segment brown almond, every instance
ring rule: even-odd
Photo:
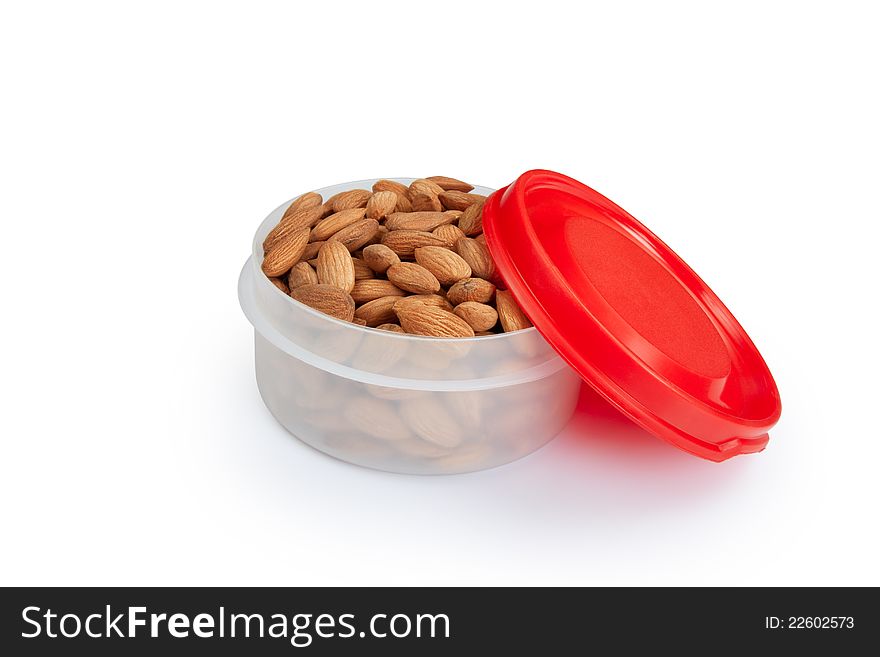
[[[321,206],[323,202],[321,195],[315,192],[307,192],[294,200],[285,211],[282,220],[291,214],[303,208],[312,208]]]
[[[317,257],[318,252],[325,242],[323,241],[318,241],[316,242],[310,242],[307,244],[302,256],[301,255],[301,260],[305,261],[309,261]]]
[[[356,303],[361,304],[383,297],[390,296],[396,296],[400,297],[405,296],[406,292],[397,287],[392,281],[381,279],[367,279],[363,280],[355,281],[351,294]]]
[[[414,254],[416,262],[434,275],[441,285],[451,285],[460,280],[470,277],[472,272],[470,267],[466,261],[454,252],[444,247],[428,246],[415,249]]]
[[[286,274],[301,258],[308,240],[309,228],[301,228],[300,230],[287,235],[277,242],[265,256],[262,265],[263,272],[270,277],[277,277]]]
[[[321,241],[326,240],[333,235],[343,229],[364,218],[365,208],[354,208],[335,213],[319,221],[312,229],[310,236],[310,241]]]
[[[384,244],[375,244],[364,247],[363,256],[364,260],[371,270],[377,273],[385,273],[389,267],[400,262],[400,259],[394,251]]]
[[[355,318],[351,322],[359,326],[367,326],[367,323],[365,319],[357,317],[353,317]]]
[[[466,301],[456,306],[454,310],[455,314],[463,319],[472,327],[475,332],[486,331],[494,327],[498,320],[498,313],[496,309],[486,304],[470,301]]]
[[[439,212],[443,210],[443,206],[435,193],[413,193],[411,197],[411,204],[414,212],[428,211]]]
[[[426,305],[452,311],[453,307],[444,297],[438,294],[426,294],[424,295],[412,295],[404,297],[398,300],[394,307],[395,311],[409,307],[416,304]]]
[[[443,240],[448,248],[452,248],[457,240],[465,236],[464,232],[457,226],[449,224],[450,225],[442,225],[433,230],[432,233]]]
[[[395,406],[384,400],[365,397],[357,397],[347,402],[342,411],[343,417],[359,430],[381,441],[400,441],[411,437],[412,433],[405,423],[400,417]]]
[[[350,252],[355,251],[367,244],[377,231],[379,227],[377,220],[365,218],[356,222],[341,230],[329,237],[327,241],[339,241],[343,243]]]
[[[380,325],[374,328],[382,330],[399,333],[406,333],[400,325],[393,323],[386,323]]]
[[[380,220],[395,210],[398,199],[398,194],[392,191],[380,191],[373,194],[367,203],[365,211],[368,218]]]
[[[313,268],[306,262],[299,262],[291,269],[288,278],[288,286],[290,290],[295,289],[304,285],[319,283],[317,274]]]
[[[303,228],[310,228],[322,218],[323,214],[323,210],[322,206],[301,208],[282,219],[268,234],[263,242],[263,247],[264,253],[268,253],[280,242],[292,234],[297,232]]]
[[[496,306],[500,322],[505,332],[511,332],[531,327],[532,323],[521,309],[509,291],[505,290],[498,290],[496,293]]]
[[[372,185],[372,189],[374,193],[382,191],[391,191],[402,197],[407,198],[409,197],[409,188],[404,184],[396,181],[385,179],[381,179]]]
[[[411,202],[408,196],[399,195],[398,198],[397,204],[395,207],[395,212],[412,212],[413,210]]]
[[[450,287],[447,293],[447,297],[450,302],[456,306],[462,303],[468,302],[489,303],[492,299],[496,290],[496,286],[489,281],[474,277],[462,279]]]
[[[280,290],[286,294],[289,294],[289,288],[287,283],[283,280],[279,278],[275,277],[269,277],[269,279],[272,283],[274,285]]]
[[[358,208],[365,208],[372,194],[369,190],[355,189],[340,193],[332,197],[332,202],[327,200],[334,213],[349,209]]]
[[[417,294],[429,294],[438,292],[441,286],[435,275],[419,264],[408,262],[403,262],[390,266],[386,273],[388,280],[392,282],[399,288]]]
[[[358,308],[355,312],[356,316],[366,321],[366,326],[375,327],[382,324],[394,322],[397,318],[397,316],[394,308],[395,304],[401,297],[394,295],[381,297],[365,303]]]
[[[384,225],[380,224],[372,238],[364,245],[365,247],[370,245],[377,244],[381,243],[382,238],[389,232],[387,228]]]
[[[320,283],[304,285],[291,291],[292,298],[314,309],[341,320],[350,322],[354,319],[355,303],[349,294],[337,287]]]
[[[468,236],[475,236],[482,233],[482,215],[484,202],[478,202],[471,205],[463,211],[458,223],[458,227]]]
[[[495,272],[494,263],[488,250],[485,244],[470,238],[461,238],[455,244],[455,250],[468,264],[471,268],[473,276],[484,279],[491,279]]]
[[[455,221],[460,217],[456,213],[450,212],[420,211],[418,212],[402,213],[396,212],[389,215],[386,220],[385,225],[389,230],[415,230],[429,232],[442,225],[449,224]]]
[[[382,243],[388,247],[393,251],[401,258],[412,258],[416,248],[424,246],[445,246],[445,242],[438,237],[429,232],[410,230],[392,230],[382,238]]]
[[[415,179],[409,186],[409,196],[411,200],[415,194],[432,194],[436,196],[444,192],[443,188],[431,181],[424,179]]]
[[[483,244],[485,244],[486,243],[485,238],[485,233],[481,233],[475,237],[473,238],[477,241]]]
[[[452,191],[470,192],[474,187],[466,182],[458,180],[454,178],[443,176],[431,176],[426,178],[426,180],[433,182],[445,191],[454,190]]]
[[[452,190],[438,194],[439,199],[446,209],[455,210],[465,210],[471,205],[478,202],[485,202],[486,196]]]
[[[410,306],[404,306],[396,311],[401,325],[408,333],[436,337],[462,338],[474,336],[473,329],[462,319],[449,311],[423,304],[414,304]]]
[[[375,275],[373,271],[362,258],[352,257],[354,267],[355,279],[356,281],[361,280],[373,279]]]
[[[335,286],[347,293],[351,292],[355,284],[354,265],[348,249],[339,241],[327,241],[320,250],[317,257],[317,275],[319,283]]]

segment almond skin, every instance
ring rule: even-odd
[[[301,255],[301,260],[305,261],[309,261],[317,257],[318,252],[325,242],[323,241],[318,241],[316,242],[310,242],[307,244],[302,256]]]
[[[451,210],[465,210],[471,205],[478,202],[483,202],[487,199],[484,195],[473,194],[452,190],[441,192],[438,196],[444,207]]]
[[[312,229],[310,236],[310,241],[324,241],[336,233],[345,228],[364,218],[365,209],[361,208],[353,208],[355,209],[344,210],[333,214],[319,221]]]
[[[505,332],[510,332],[520,330],[531,327],[532,323],[518,305],[510,292],[505,290],[498,290],[496,293],[496,304],[499,320]]]
[[[471,268],[473,276],[484,279],[491,279],[495,272],[494,263],[488,250],[485,244],[470,238],[461,238],[455,244],[455,250],[461,258],[465,260]]]
[[[354,189],[333,196],[331,201],[327,201],[334,212],[339,212],[347,209],[360,208],[365,208],[372,194],[370,191],[361,189]]]
[[[329,237],[327,241],[339,241],[343,243],[350,252],[355,251],[367,244],[377,231],[379,226],[376,220],[366,218],[352,224]]]
[[[374,277],[374,273],[364,260],[360,258],[352,257],[356,281],[360,280],[373,279]]]
[[[449,311],[423,304],[412,304],[397,310],[397,315],[403,328],[409,333],[426,336],[455,338],[460,337],[473,337],[474,333],[472,328],[462,319]]]
[[[309,228],[303,228],[286,236],[276,243],[270,251],[265,255],[262,265],[263,272],[270,277],[278,277],[287,273],[300,259],[308,242]]]
[[[397,301],[403,297],[396,296],[386,296],[377,298],[362,305],[354,312],[355,316],[365,321],[367,326],[374,327],[387,323],[393,322],[398,318],[394,308]]]
[[[409,307],[416,304],[428,305],[434,307],[440,308],[451,312],[454,308],[444,297],[438,294],[428,294],[424,295],[413,295],[402,297],[394,306],[395,311]]]
[[[412,212],[413,210],[411,202],[408,196],[398,195],[398,199],[397,204],[395,207],[395,212]]]
[[[394,283],[399,288],[417,294],[429,294],[438,292],[441,286],[439,281],[430,271],[418,264],[407,262],[402,262],[391,266],[386,273],[388,280]]]
[[[348,293],[352,291],[355,283],[354,264],[347,248],[340,241],[327,241],[320,250],[317,257],[317,271],[318,283],[332,285]]]
[[[354,319],[355,303],[349,294],[337,287],[320,283],[304,285],[291,291],[290,297],[314,309],[341,320],[350,322]]]
[[[482,215],[484,202],[478,202],[471,205],[463,211],[458,223],[459,228],[468,236],[475,236],[482,233]]]
[[[382,179],[373,184],[372,189],[374,193],[382,191],[392,191],[398,195],[407,198],[409,197],[409,190],[407,186],[396,181],[386,179]]]
[[[393,212],[397,204],[398,196],[394,191],[380,191],[374,192],[367,203],[365,211],[367,217],[378,221],[385,217],[389,213]]]
[[[374,244],[364,248],[362,257],[371,270],[377,273],[385,273],[389,267],[400,262],[400,259],[396,253],[387,246],[383,244]]]
[[[313,268],[306,262],[298,262],[290,271],[288,278],[288,286],[290,290],[295,289],[304,285],[319,283],[317,274]]]
[[[429,211],[409,212],[407,213],[394,212],[387,217],[385,225],[389,230],[412,230],[428,232],[432,231],[441,225],[450,224],[461,216],[453,212]]]
[[[275,277],[269,277],[269,281],[285,294],[289,294],[289,288],[287,283],[283,280],[279,278]]]
[[[323,202],[321,195],[315,192],[307,192],[296,199],[289,205],[282,217],[282,221],[289,215],[303,208],[312,208],[321,206]]]
[[[431,181],[424,179],[415,179],[409,186],[409,196],[412,201],[414,194],[427,194],[437,196],[444,192],[443,188]]]
[[[454,178],[443,176],[431,176],[426,178],[426,180],[433,182],[445,191],[453,191],[470,192],[474,187],[466,182],[458,180]]]
[[[454,313],[466,321],[475,332],[486,331],[494,327],[498,320],[498,313],[495,309],[488,305],[471,301],[467,301],[462,303],[455,307]]]
[[[392,230],[382,238],[382,243],[388,247],[393,251],[401,258],[412,258],[416,248],[424,246],[445,246],[445,242],[438,237],[429,232],[409,230]]]
[[[406,293],[395,285],[392,281],[380,279],[356,280],[351,291],[351,296],[357,304],[362,304],[383,297],[392,296],[403,297]]]
[[[471,268],[465,260],[448,248],[427,246],[417,248],[414,253],[416,262],[434,275],[441,285],[451,285],[458,281],[471,276]]]
[[[413,211],[430,211],[439,212],[443,210],[443,206],[435,193],[413,193],[411,197],[411,203]]]
[[[457,240],[465,236],[464,232],[456,225],[442,225],[431,231],[434,235],[444,240],[445,244],[448,248],[452,248]]]
[[[402,327],[397,324],[391,323],[387,323],[379,325],[375,328],[392,332],[401,333],[405,333]]]
[[[293,233],[297,232],[303,228],[310,228],[318,222],[323,216],[323,206],[301,208],[288,215],[277,224],[268,234],[264,240],[263,245],[264,253],[268,253],[280,242]]]
[[[447,293],[447,297],[450,302],[456,306],[462,303],[467,302],[489,303],[495,294],[496,290],[496,286],[489,281],[479,278],[467,278],[459,281],[450,287]]]

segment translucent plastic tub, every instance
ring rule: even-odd
[[[325,453],[351,463],[394,472],[420,474],[460,473],[493,467],[527,455],[551,440],[569,420],[575,407],[580,380],[534,328],[506,334],[465,339],[437,339],[366,328],[329,317],[293,300],[273,285],[260,271],[263,239],[280,219],[290,201],[273,210],[256,231],[251,258],[246,262],[239,279],[239,300],[255,331],[256,380],[264,402],[280,424],[300,440]],[[363,180],[315,190],[326,199],[337,192],[358,188],[370,189],[375,180]],[[493,190],[477,187],[474,193],[489,194]],[[396,179],[407,184],[413,179]]]

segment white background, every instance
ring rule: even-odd
[[[5,3],[0,11],[0,175],[3,320],[0,328],[2,471],[0,478],[0,584],[411,584],[880,584],[877,301],[880,156],[877,21],[868,3],[734,3],[726,10],[699,3],[603,3],[601,8],[546,0],[539,3],[293,2]],[[427,478],[382,474],[331,460],[290,438],[263,407],[254,382],[251,328],[238,308],[235,285],[257,224],[279,203],[309,189],[367,177],[449,175],[497,188],[538,167],[560,170],[604,192],[660,234],[715,288],[757,342],[779,383],[785,411],[766,452],[717,465],[686,455],[622,422],[587,392],[579,415],[552,445],[515,464],[475,475]]]

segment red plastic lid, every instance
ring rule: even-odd
[[[513,184],[492,194],[484,205],[483,222],[486,242],[507,287],[548,342],[597,392],[646,430],[688,452],[715,461],[762,450],[768,442],[768,432],[782,412],[778,391],[769,369],[746,333],[720,300],[672,250],[630,214],[594,190],[564,175],[544,170],[524,172]]]

